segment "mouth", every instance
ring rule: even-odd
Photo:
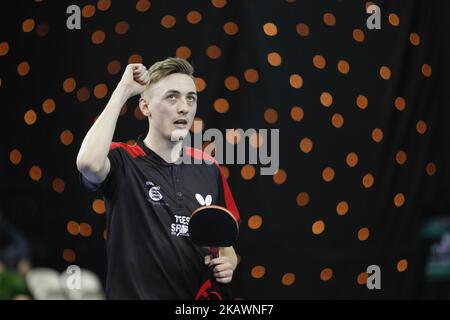
[[[188,127],[187,126],[188,123],[186,119],[179,119],[173,122],[175,126],[175,127],[184,129]]]

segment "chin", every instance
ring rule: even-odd
[[[178,141],[182,140],[188,135],[189,131],[188,129],[176,129],[171,133],[170,138],[170,140],[173,141]]]

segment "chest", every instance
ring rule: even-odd
[[[175,213],[186,215],[190,215],[193,211],[199,207],[206,205],[216,204],[219,198],[218,177],[215,171],[207,165],[176,165],[163,167],[139,166],[132,167],[127,174],[130,185],[125,187],[138,192],[137,196],[143,196],[148,204],[158,210],[158,207],[164,207]]]

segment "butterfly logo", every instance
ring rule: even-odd
[[[195,197],[201,206],[207,206],[211,205],[212,201],[212,196],[208,194],[204,199],[201,194],[196,193]]]

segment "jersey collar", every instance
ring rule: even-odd
[[[151,161],[152,162],[162,166],[172,166],[177,164],[175,163],[171,163],[167,162],[155,152],[148,147],[144,142],[144,141],[146,137],[145,135],[142,135],[138,137],[137,141],[137,145],[143,149],[146,155],[145,158]],[[182,151],[183,153],[184,148],[183,146]]]

